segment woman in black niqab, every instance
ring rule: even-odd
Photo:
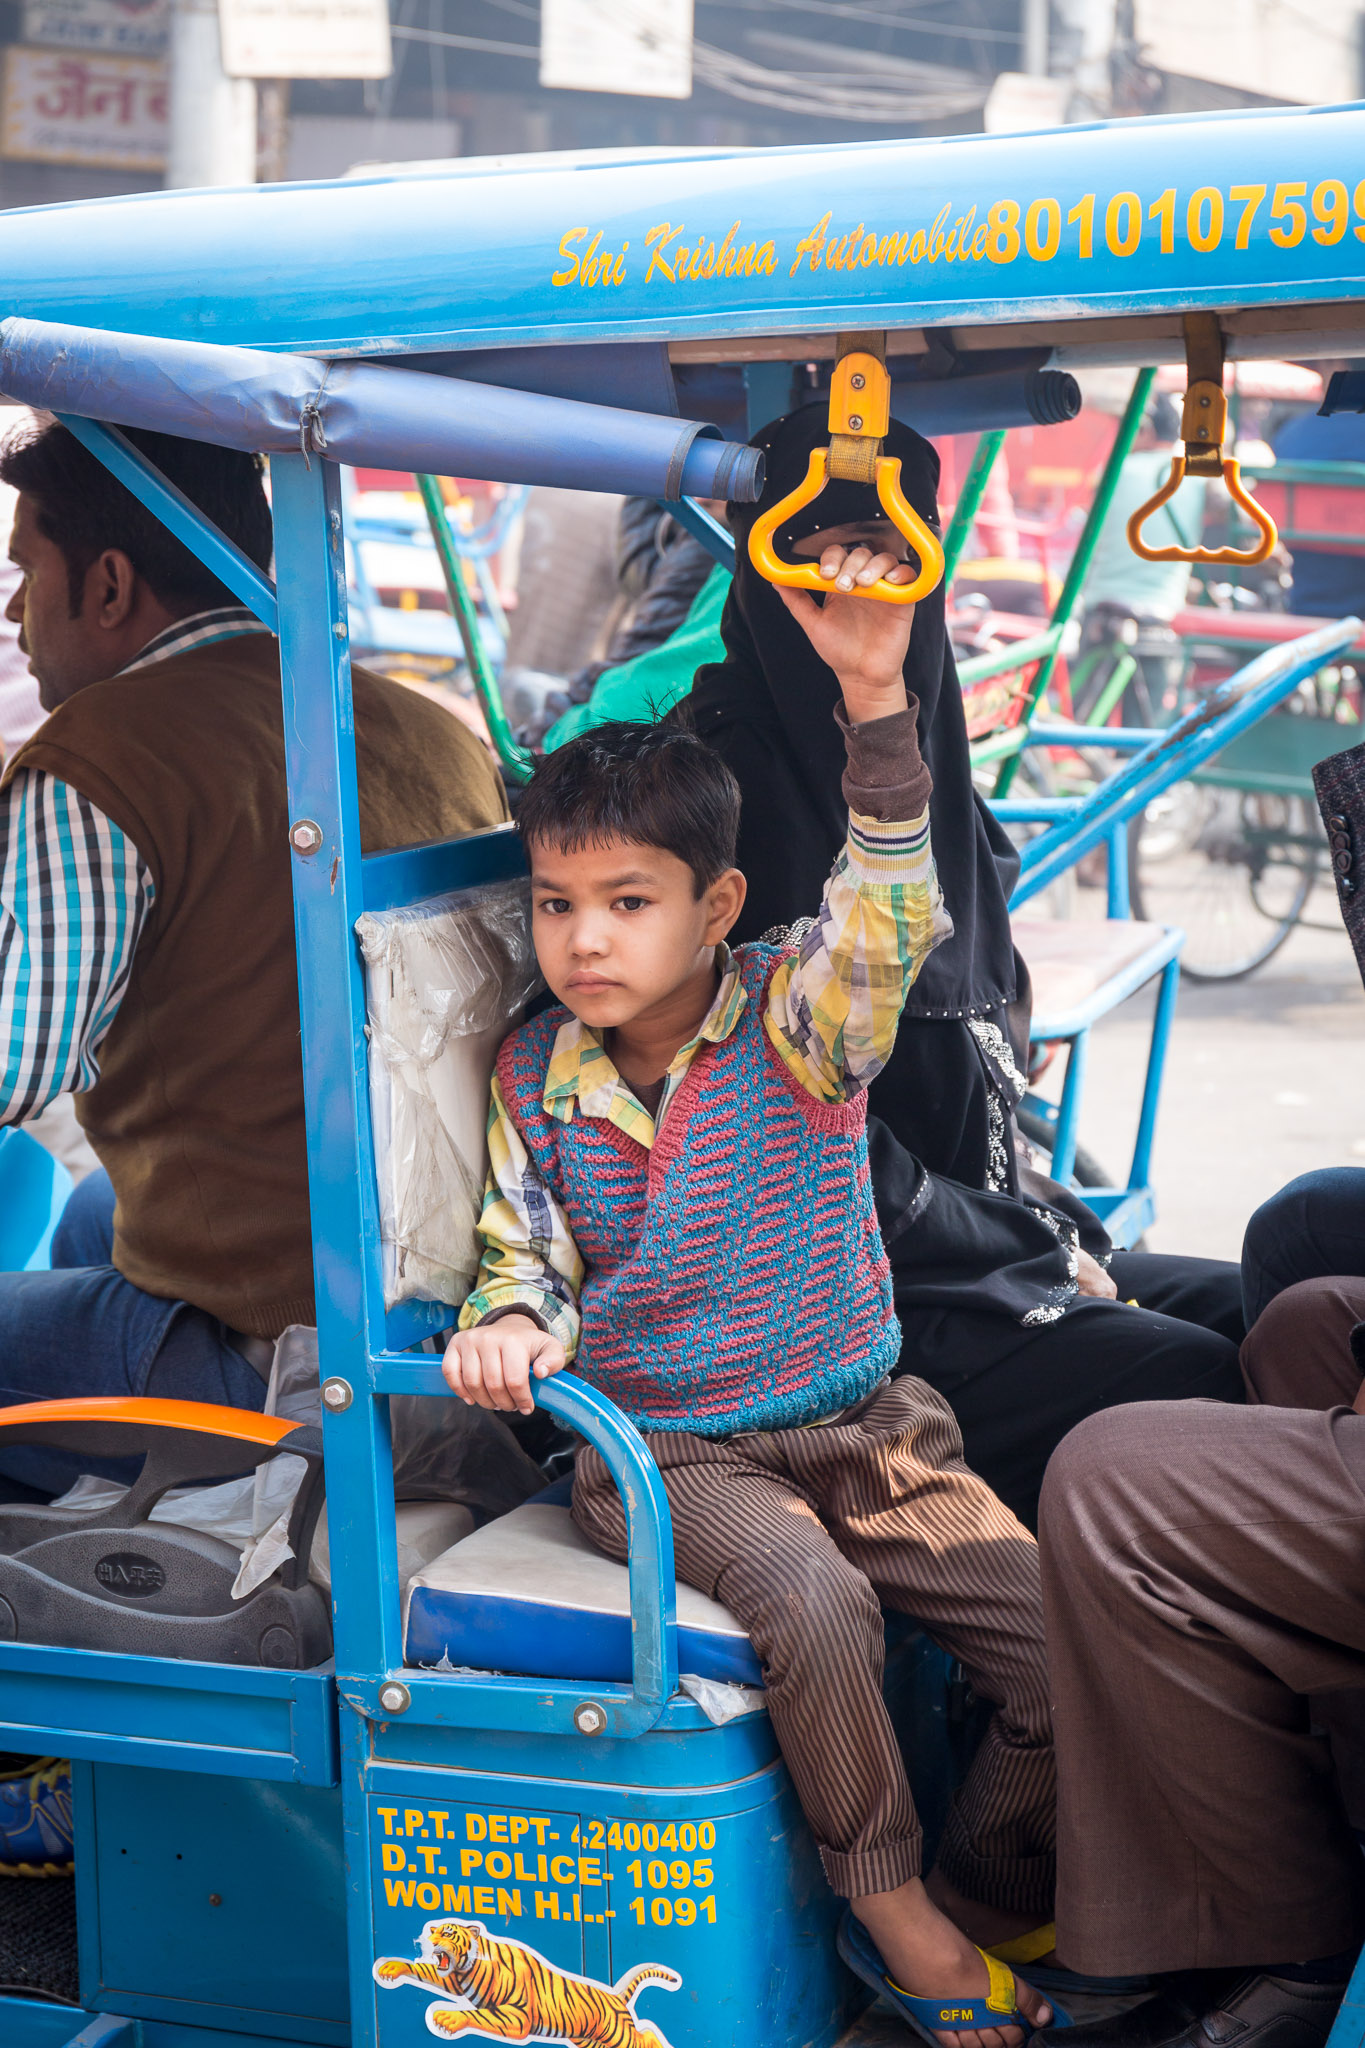
[[[1078,1298],[1076,1244],[1099,1260],[1110,1253],[1104,1228],[1078,1198],[1019,1163],[1013,1121],[1028,1047],[1028,976],[1012,945],[1007,903],[1019,867],[1013,846],[973,789],[965,718],[940,587],[917,604],[905,667],[907,689],[919,702],[919,749],[932,774],[931,842],[954,934],[929,956],[908,996],[892,1059],[869,1091],[868,1145],[873,1185],[904,1341],[900,1365],[939,1388],[961,1422],[967,1458],[1023,1520],[1034,1525],[1042,1474],[1054,1445],[1086,1414],[1121,1401],[1192,1396],[1241,1399],[1236,1343],[1241,1334],[1238,1268],[1219,1262],[1119,1253],[1110,1266],[1120,1299]],[[848,826],[841,786],[844,752],[832,717],[839,685],[746,552],[752,521],[805,477],[811,450],[828,440],[825,409],[816,405],[772,424],[755,441],[768,455],[768,482],[759,507],[730,507],[738,564],[721,625],[726,658],[702,668],[678,712],[728,761],[743,795],[738,861],[750,884],[737,941],[813,916]],[[817,533],[881,516],[870,488],[833,482],[775,540],[783,558]],[[901,461],[901,484],[920,517],[937,528],[938,457],[923,438],[894,422],[884,446]]]
[[[917,603],[905,669],[907,690],[918,700],[920,750],[934,780],[930,816],[934,856],[954,931],[929,957],[908,996],[895,1054],[869,1095],[870,1108],[926,1169],[973,1188],[1015,1191],[1018,1182],[1002,1159],[989,1102],[1009,1077],[992,1073],[977,1037],[1008,1056],[1011,1005],[1023,1030],[1013,1051],[1022,1058],[1027,1035],[1027,983],[1011,941],[1007,900],[1019,868],[1014,846],[973,790],[964,708],[946,628],[943,584]],[[737,557],[734,583],[721,623],[727,658],[699,669],[687,706],[695,729],[728,760],[743,792],[738,858],[750,889],[736,937],[744,941],[813,914],[846,832],[847,808],[840,790],[844,756],[833,720],[839,686],[773,588],[751,565],[746,547],[752,522],[806,474],[810,451],[829,440],[823,407],[813,406],[777,422],[756,439],[768,456],[768,482],[760,505],[729,510]],[[790,559],[796,542],[826,528],[883,516],[871,488],[835,481],[776,540],[778,554]],[[937,530],[938,457],[928,441],[893,421],[885,452],[901,460],[901,485],[919,515]],[[995,1028],[973,1036],[970,1021]]]

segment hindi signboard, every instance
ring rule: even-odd
[[[165,54],[169,37],[169,0],[28,0],[23,11],[23,40],[29,45],[48,45],[116,54],[158,56]]]
[[[541,0],[540,84],[545,87],[684,99],[692,94],[693,0]]]
[[[0,154],[15,159],[149,171],[164,169],[168,127],[166,66],[161,60],[17,46],[5,51],[3,106],[0,110]]]
[[[373,79],[389,77],[392,67],[387,0],[218,0],[224,72],[233,77],[277,79]]]

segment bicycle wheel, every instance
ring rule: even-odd
[[[1229,981],[1245,977],[1271,957],[1288,940],[1312,888],[1317,865],[1309,834],[1303,829],[1302,801],[1180,782],[1155,800],[1129,833],[1130,897],[1136,919],[1181,927],[1186,933],[1181,970],[1196,982]]]
[[[1014,1112],[1018,1128],[1033,1149],[1051,1157],[1054,1136],[1053,1127],[1041,1113],[1022,1105]],[[1112,1187],[1116,1184],[1097,1160],[1084,1148],[1077,1145],[1073,1173],[1081,1187]]]

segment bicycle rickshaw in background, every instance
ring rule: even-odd
[[[854,371],[915,424],[996,427],[1028,406],[1029,379],[1078,363],[1182,360],[1194,310],[1230,356],[1355,353],[1365,317],[1365,182],[1354,184],[1363,116],[1351,108],[1141,122],[1018,136],[782,150],[484,170],[111,200],[0,217],[10,316],[0,327],[0,390],[51,410],[280,637],[318,1313],[316,1378],[276,1356],[271,1414],[154,1403],[40,1405],[0,1417],[6,1437],[149,1458],[111,1522],[42,1508],[0,1510],[0,1744],[73,1758],[81,2007],[0,1998],[0,2027],[14,2048],[225,2048],[230,2040],[417,2048],[444,1967],[440,1928],[471,1919],[635,2013],[641,2038],[711,2048],[752,2040],[756,2012],[771,2048],[835,2043],[867,1999],[834,1952],[834,1912],[763,1711],[753,1650],[724,1610],[675,1585],[667,1501],[641,1439],[607,1400],[570,1373],[539,1386],[537,1400],[600,1449],[627,1504],[630,1568],[575,1553],[554,1491],[401,1575],[392,1471],[395,1401],[447,1393],[428,1341],[453,1320],[448,1274],[399,1243],[401,1084],[386,1064],[388,979],[365,969],[450,918],[472,920],[487,941],[443,1070],[450,1124],[480,1126],[491,1043],[528,993],[518,845],[510,831],[361,857],[340,465],[659,495],[723,554],[729,539],[692,501],[758,498],[761,460],[745,436],[812,393],[906,524]],[[1170,735],[1124,735],[1136,756],[1084,805],[1056,804],[1026,855],[1028,894],[1095,844],[1111,850],[1111,913],[1098,954],[1062,959],[1052,1022],[1079,1046],[1100,1002],[1160,973],[1168,1030],[1181,935],[1127,922],[1116,850],[1136,805],[1354,640],[1353,620],[1258,657]],[[273,584],[171,489],[118,429],[153,427],[269,454],[276,548]],[[239,1566],[234,1546],[147,1514],[167,1485],[273,1466],[288,1458],[287,1560],[238,1605],[206,1596]],[[914,1634],[893,1642],[886,1681],[931,1826],[971,1731],[940,1654]],[[308,1558],[325,1476],[331,1590],[309,1582]],[[145,1561],[141,1585],[75,1567],[105,1546]],[[937,537],[913,529],[925,580],[939,573]],[[1151,1191],[1130,1185],[1109,1206],[1132,1222]],[[197,1604],[182,1594],[186,1549],[200,1558]],[[1363,2032],[1348,1999],[1336,2048]]]

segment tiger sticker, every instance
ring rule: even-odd
[[[568,2043],[571,2048],[670,2048],[659,2029],[634,2015],[634,2001],[648,1984],[676,1990],[683,1980],[674,1970],[658,1964],[635,1965],[614,1988],[560,1969],[521,1942],[490,1936],[479,1921],[428,1921],[422,1929],[419,1959],[381,1958],[372,1966],[375,1982],[390,1991],[411,1983],[434,1997],[425,2014],[427,2028],[440,2039],[477,2034],[503,2041]]]

